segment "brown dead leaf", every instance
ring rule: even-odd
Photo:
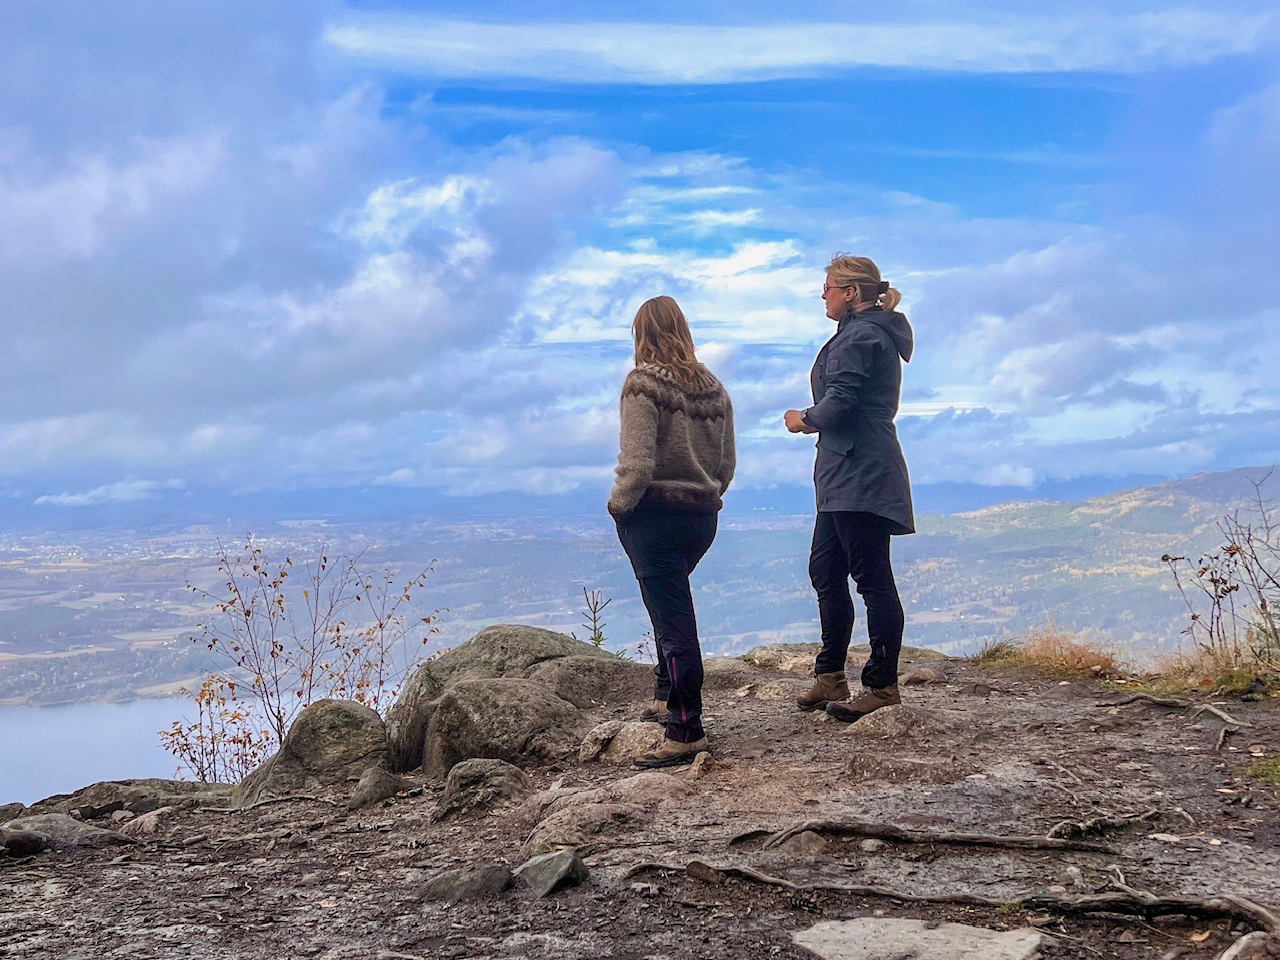
[[[1204,943],[1212,934],[1212,930],[1207,930],[1200,933],[1190,934],[1189,939],[1195,943]]]
[[[686,875],[702,882],[717,885],[724,883],[726,878],[724,873],[700,861],[693,860],[686,867]]]

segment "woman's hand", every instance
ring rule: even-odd
[[[793,433],[812,434],[817,432],[817,430],[804,421],[802,411],[792,409],[786,411],[784,415],[784,423],[788,431]]]

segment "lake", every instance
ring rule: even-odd
[[[151,777],[174,779],[178,762],[161,748],[158,731],[169,727],[174,720],[183,718],[192,705],[187,699],[139,700],[123,704],[84,703],[50,708],[0,707],[0,804],[17,801],[28,804],[55,794],[68,793],[99,781]]]

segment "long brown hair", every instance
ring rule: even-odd
[[[691,383],[699,368],[692,337],[686,318],[675,300],[668,296],[659,296],[645,301],[638,310],[632,325],[636,364],[651,363],[666,369],[682,384]]]

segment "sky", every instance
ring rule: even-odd
[[[668,293],[683,305],[702,358],[729,388],[738,417],[739,473],[730,497],[809,489],[813,441],[782,429],[783,410],[808,405],[808,367],[832,328],[819,298],[825,264],[836,251],[872,256],[901,295],[917,337],[897,424],[918,496],[955,486],[1001,496],[1142,482],[1280,460],[1280,284],[1280,16],[1268,1],[892,3],[502,2],[369,3],[7,0],[0,14],[0,503],[65,516],[104,502],[142,504],[216,489],[234,495],[386,491],[433,501],[554,495],[603,504],[616,458],[618,388],[631,362],[630,321],[645,298]]]

